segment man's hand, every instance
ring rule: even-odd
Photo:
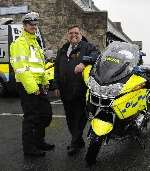
[[[49,89],[49,84],[45,85],[42,85],[42,89],[46,91],[50,90]]]
[[[86,66],[82,63],[81,63],[77,65],[76,64],[75,71],[74,69],[75,74],[82,72],[85,67]]]
[[[60,97],[60,93],[59,89],[55,89],[54,91],[54,95],[57,97]]]
[[[47,85],[42,85],[41,90],[43,94],[48,94],[49,87],[48,83]]]
[[[40,94],[40,91],[38,90],[33,94],[38,95]]]

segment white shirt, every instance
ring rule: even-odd
[[[78,46],[76,45],[72,45],[70,43],[68,50],[67,49],[67,54],[68,58],[69,56],[73,49],[74,49]],[[72,47],[73,47],[73,48],[72,49]]]
[[[68,49],[67,52],[67,53],[68,58],[72,50],[72,45],[70,44]]]

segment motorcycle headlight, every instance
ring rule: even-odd
[[[89,78],[88,86],[91,91],[96,95],[99,96],[100,94],[100,85],[95,81],[96,80],[92,77]]]
[[[111,84],[107,86],[101,86],[97,83],[93,77],[90,77],[89,80],[88,86],[92,93],[98,96],[104,97],[105,98],[109,98],[107,97],[112,98],[113,98],[117,96],[117,94],[118,96],[123,86],[123,84],[121,83]]]
[[[108,93],[107,91],[108,96],[113,97],[115,97],[119,95],[123,86],[123,84],[121,83],[115,83],[117,84],[112,84],[106,87],[108,87]]]

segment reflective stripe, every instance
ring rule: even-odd
[[[31,58],[36,58],[35,51],[33,47],[34,46],[30,46],[31,56]]]
[[[11,62],[13,63],[16,62],[20,62],[22,60],[26,60],[27,62],[31,62],[38,63],[43,62],[43,59],[36,58],[36,53],[34,52],[36,52],[33,46],[30,46],[31,56],[31,57],[26,56],[22,56],[16,57],[11,58]]]
[[[13,62],[18,62],[22,60],[27,60],[28,62],[28,57],[26,56],[21,56],[17,57],[12,57],[11,60]]]
[[[31,72],[36,73],[42,73],[46,71],[42,68],[30,68]]]
[[[43,62],[43,60],[38,58],[29,58],[29,60],[27,61],[31,62],[35,62],[40,63],[38,62]]]
[[[19,68],[21,69],[17,69],[16,68],[15,73],[22,73],[28,70],[25,68]]]
[[[26,56],[18,56],[20,57],[11,58],[11,62],[13,63],[14,62],[20,62],[22,60],[26,60],[28,62],[35,62],[33,63],[43,62],[43,60],[38,58],[30,58]]]
[[[30,46],[31,56],[31,58],[29,58],[29,62],[43,62],[43,59],[40,59],[36,57],[36,49],[32,46]]]
[[[43,68],[39,68],[27,67],[23,67],[25,68],[20,68],[15,70],[15,73],[22,73],[26,71],[30,71],[34,73],[43,73],[45,70]]]

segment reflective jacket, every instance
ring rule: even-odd
[[[39,45],[36,39],[36,35],[32,34],[29,33],[24,31],[21,36],[12,43],[10,47],[10,57],[11,55],[10,61],[15,73],[16,82],[21,82],[28,94],[31,94],[39,90],[39,84],[45,85],[49,83],[48,79],[48,75],[45,72],[45,59],[43,53],[43,51]]]

